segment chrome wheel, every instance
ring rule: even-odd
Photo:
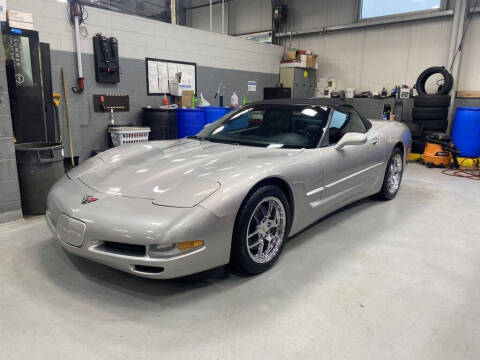
[[[285,236],[286,226],[286,212],[283,204],[278,198],[271,196],[261,200],[252,213],[248,223],[246,244],[249,256],[254,262],[260,264],[268,262],[275,258],[280,248]]]
[[[399,188],[402,175],[403,164],[401,155],[397,153],[392,158],[389,165],[388,179],[387,182],[388,191],[393,194],[397,192]]]

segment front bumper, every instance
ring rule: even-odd
[[[153,205],[151,200],[122,197],[97,193],[79,181],[63,177],[52,189],[48,197],[46,219],[48,226],[63,248],[71,253],[138,276],[159,279],[173,278],[188,275],[227,264],[229,260],[234,217],[218,217],[199,205],[193,208],[178,208]],[[193,240],[203,240],[205,246],[170,257],[159,258],[149,252],[150,245],[171,244]],[[108,243],[144,248],[146,252],[121,251],[104,246]],[[95,202],[82,205],[82,199],[86,194],[98,198]],[[65,241],[66,232],[75,238]],[[71,223],[64,220],[71,219]]]

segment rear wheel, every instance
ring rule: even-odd
[[[393,149],[393,150],[386,168],[384,179],[381,191],[378,193],[379,197],[386,200],[390,200],[394,198],[399,190],[403,173],[403,155],[401,150],[397,147]]]
[[[231,264],[237,270],[251,274],[257,274],[266,270],[272,266],[278,258],[285,244],[288,234],[290,223],[290,210],[288,201],[283,191],[278,187],[271,185],[267,185],[256,190],[249,198],[241,208],[237,218],[234,230],[232,245]]]

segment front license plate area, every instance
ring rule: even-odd
[[[83,222],[62,214],[58,218],[56,226],[57,233],[61,241],[73,246],[81,247],[83,243],[86,226]]]

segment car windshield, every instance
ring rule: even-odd
[[[330,108],[323,106],[297,105],[258,104],[246,106],[230,113],[206,127],[195,137],[202,140],[225,143],[234,143],[242,145],[282,148],[316,148],[327,126]]]

